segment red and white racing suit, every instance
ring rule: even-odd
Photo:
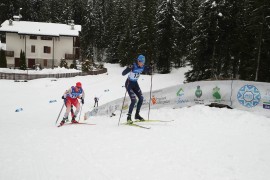
[[[72,104],[75,108],[76,106],[76,112],[75,110],[74,116],[78,116],[77,115],[79,112],[80,108],[80,104],[78,100],[78,99],[82,98],[83,100],[85,96],[83,89],[81,88],[75,87],[73,86],[65,92],[63,96],[66,98],[66,102],[65,100],[66,106],[66,111],[64,115],[64,118],[67,118],[69,113],[70,113],[71,107]]]

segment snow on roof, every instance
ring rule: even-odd
[[[81,25],[74,25],[74,29],[71,28],[71,25],[54,23],[35,22],[27,21],[12,21],[12,25],[8,25],[10,24],[10,20],[6,20],[1,26],[0,28],[0,32],[11,32],[21,34],[37,35],[52,36],[79,36],[79,31],[81,31]]]

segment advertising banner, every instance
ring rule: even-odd
[[[209,105],[212,103],[226,105],[231,107],[237,109],[255,112],[259,112],[263,115],[270,117],[270,88],[269,83],[254,82],[248,81],[244,81],[226,80],[224,81],[201,81],[178,85],[154,91],[151,94],[151,99],[149,92],[143,93],[144,101],[141,109],[148,109],[150,104],[151,109],[155,109],[165,107],[178,108],[196,105],[199,104],[205,105]],[[122,109],[123,113],[127,113],[128,108],[130,103],[130,99],[128,93],[123,104],[124,98],[120,98],[92,110],[93,111],[86,112],[84,118],[88,119],[89,116],[104,115],[110,115],[116,111]]]

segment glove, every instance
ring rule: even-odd
[[[133,67],[133,65],[129,65],[128,68],[132,69]]]
[[[63,94],[62,99],[66,99]]]
[[[81,102],[83,105],[84,103],[84,99],[82,97]]]

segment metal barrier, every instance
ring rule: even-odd
[[[84,72],[68,73],[49,74],[36,74],[18,73],[6,73],[0,72],[0,79],[15,80],[30,80],[42,78],[66,78],[78,76],[95,75],[102,74],[107,72],[107,68],[103,68],[103,69],[95,71]]]

